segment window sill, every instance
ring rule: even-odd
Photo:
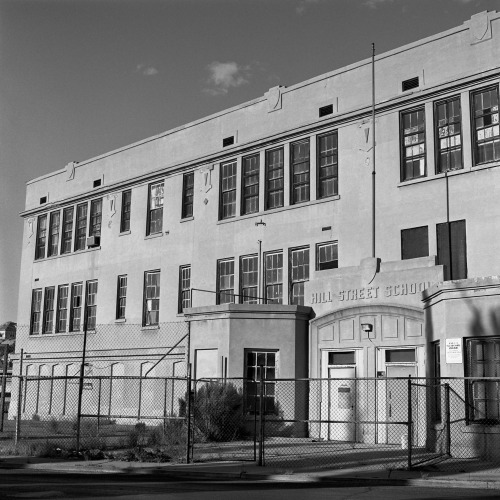
[[[121,318],[119,319],[115,319],[115,323],[118,324],[122,324],[126,322],[126,318]]]
[[[146,331],[159,330],[159,325],[151,325],[149,326],[143,326],[141,327],[141,331]]]
[[[130,235],[131,233],[131,232],[129,229],[128,231],[124,231],[119,233],[119,237],[120,236]]]
[[[217,224],[225,224],[234,222],[244,220],[255,218],[260,218],[266,215],[271,214],[277,213],[289,210],[298,209],[307,207],[319,204],[326,203],[339,200],[341,198],[340,195],[335,195],[327,198],[318,199],[307,202],[302,202],[297,204],[261,211],[246,215],[236,216],[230,218],[217,221]]]
[[[188,222],[194,220],[194,216],[192,216],[190,217],[182,218],[180,221],[180,223]]]
[[[143,239],[147,240],[161,237],[163,236],[163,232],[164,231],[148,235]]]
[[[76,331],[74,332],[60,332],[56,333],[50,332],[52,333],[34,334],[29,334],[29,338],[43,338],[47,337],[51,338],[58,337],[65,337],[78,335],[82,335],[85,333],[82,331]],[[95,334],[97,330],[89,330],[88,329],[87,334]]]
[[[88,249],[79,250],[68,253],[53,256],[42,258],[44,259],[36,259],[35,258],[34,263],[42,262],[56,259],[61,258],[69,257],[75,255],[101,250],[101,246],[96,246],[98,247],[86,248]]]

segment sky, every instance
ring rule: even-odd
[[[500,9],[500,0],[0,0],[0,324],[8,320],[16,321],[23,221],[19,214],[24,209],[26,181],[62,168],[70,161],[82,161],[258,97],[276,85],[288,86],[370,57],[374,42],[378,54],[460,25],[477,12]]]

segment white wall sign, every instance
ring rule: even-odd
[[[446,339],[446,363],[450,364],[457,363],[463,363],[462,352],[462,338],[455,338],[453,339]]]

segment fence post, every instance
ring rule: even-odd
[[[412,466],[412,448],[413,444],[412,439],[412,424],[413,426],[412,417],[412,392],[411,375],[409,375],[407,384],[408,384],[408,431],[408,470],[411,470]]]
[[[186,463],[189,464],[190,462],[191,438],[191,417],[192,419],[191,412],[191,364],[188,364],[187,369],[187,383],[186,406],[187,429],[186,452]]]
[[[98,436],[100,433],[100,424],[101,396],[102,377],[99,377],[98,394],[98,399],[97,418],[97,430]]]
[[[0,418],[0,432],[3,432],[4,422],[5,399],[6,387],[7,376],[8,354],[8,345],[4,344],[3,346],[4,348],[3,369],[1,385],[1,390],[0,413],[1,411]]]
[[[264,392],[265,388],[264,381],[264,368],[261,364],[260,368],[259,401],[259,458],[258,465],[263,467],[264,463],[264,408]]]
[[[445,391],[445,411],[446,433],[446,454],[451,457],[451,425],[450,402],[450,388],[448,383],[444,383]]]
[[[18,384],[18,393],[17,412],[14,443],[17,448],[18,441],[20,437],[21,428],[20,427],[21,414],[22,392],[23,376],[22,378],[23,358],[24,351],[21,348],[20,357],[19,379]]]

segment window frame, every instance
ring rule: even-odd
[[[284,171],[285,167],[284,162],[284,146],[280,146],[265,151],[265,185],[264,183],[265,191],[265,210],[270,210],[284,207]],[[281,151],[281,164],[277,167],[271,167],[270,156],[277,151]],[[276,193],[281,194],[281,200],[280,204],[270,204],[270,196]],[[270,186],[271,182],[281,179],[281,187],[271,189]],[[270,173],[274,172],[281,170],[281,176],[270,178]]]
[[[316,190],[317,199],[322,199],[334,196],[338,196],[339,190],[339,172],[338,168],[339,162],[338,156],[339,152],[338,143],[338,133],[337,129],[332,131],[318,135],[316,139],[317,147],[317,165],[316,172],[317,186]],[[321,140],[324,139],[332,135],[334,144],[331,154],[326,154],[321,149]],[[333,194],[324,194],[322,190],[322,181],[327,181],[333,179]],[[321,173],[329,167],[333,168],[334,175],[326,175],[322,180]],[[330,157],[332,157],[332,163],[324,166],[321,165],[321,159]]]
[[[55,295],[55,286],[50,286],[44,288],[43,313],[42,334],[50,334],[54,333],[55,311],[56,298]]]
[[[48,229],[48,236],[47,257],[58,256],[59,245],[60,225],[61,219],[59,210],[51,212],[50,211],[50,215]]]
[[[65,333],[67,329],[68,323],[68,304],[70,296],[69,284],[58,285],[56,308],[55,329],[55,333]],[[64,290],[66,291],[66,296],[61,292]],[[60,327],[62,323],[65,327]]]
[[[88,212],[88,202],[84,202],[76,205],[75,228],[74,247],[74,251],[81,251],[86,249],[87,226]],[[79,214],[79,210],[81,207],[84,211],[84,215]]]
[[[338,241],[333,240],[331,241],[316,243],[315,254],[315,268],[316,272],[333,269],[338,269],[339,265],[338,245]],[[337,258],[332,260],[332,262],[337,262],[336,266],[320,268],[320,249],[327,246],[331,245],[336,247]]]
[[[85,320],[84,325],[88,331],[95,331],[96,327],[97,299],[98,285],[98,280],[89,280],[86,282],[85,293],[85,309],[84,316]]]
[[[242,158],[241,179],[241,215],[246,215],[260,212],[259,211],[259,200],[260,178],[260,153],[258,152]],[[247,201],[251,206],[255,204],[255,209],[247,209]],[[247,194],[248,190],[252,191],[256,185],[256,193]],[[256,159],[256,164],[252,164],[252,160]]]
[[[129,189],[122,192],[121,202],[120,219],[120,233],[130,232],[131,210],[131,199],[132,191],[133,190]]]
[[[98,198],[90,201],[90,205],[89,232],[89,237],[95,236],[100,238],[101,234],[102,222],[102,216],[103,202],[102,198]]]
[[[65,207],[63,210],[62,220],[61,235],[61,245],[60,254],[62,255],[71,253],[72,249],[74,227],[75,217],[75,206]],[[69,222],[67,215],[71,213],[71,219]],[[69,233],[69,238],[67,237]]]
[[[181,220],[182,219],[192,218],[194,215],[194,171],[186,173],[183,174],[182,195]]]
[[[236,159],[221,162],[219,172],[220,181],[219,182],[219,220],[224,220],[236,217],[237,215],[237,167],[238,163]],[[226,176],[225,169],[227,167],[232,167],[230,174]],[[229,200],[224,199],[228,196]],[[223,185],[226,183],[226,187]]]
[[[116,309],[115,320],[126,319],[126,303],[128,283],[128,274],[118,275],[117,280],[117,288]]]
[[[71,284],[70,318],[69,332],[80,332],[82,328],[82,324],[83,294],[83,282],[76,282]],[[79,322],[78,323],[78,327],[75,329],[75,321]],[[75,299],[79,299],[79,303],[75,305]],[[77,295],[76,290],[80,290]],[[78,312],[78,314],[74,313]]]
[[[239,303],[244,304],[257,304],[260,302],[259,295],[259,259],[258,254],[250,254],[248,255],[240,256],[239,263]],[[251,259],[255,261],[255,269],[246,272],[244,261]],[[256,273],[256,284],[245,286],[246,277],[251,275]],[[250,293],[247,297],[247,290],[255,290],[255,297]]]
[[[150,327],[159,326],[160,299],[161,293],[161,269],[156,269],[158,270],[145,271],[144,276],[143,301],[143,316],[142,327]],[[151,276],[158,276],[156,283],[150,283],[148,286],[148,278]],[[147,314],[151,312],[156,312],[156,318],[152,320]],[[148,311],[148,301],[152,300],[152,306],[157,305],[156,310],[152,307]],[[155,290],[154,296],[148,298],[148,290]]]
[[[46,254],[47,237],[48,225],[48,213],[37,216],[37,227],[35,247],[35,260],[40,260],[45,258]],[[43,228],[42,221],[44,225]]]
[[[308,246],[289,248],[289,263],[288,267],[289,279],[289,305],[305,305],[304,284],[310,280],[310,247]],[[294,269],[299,269],[299,265],[294,267],[293,262],[293,257],[295,252],[307,252],[307,263],[304,259],[304,264],[300,267],[305,267],[304,273],[308,276],[306,278],[294,279]],[[294,294],[294,285],[298,285],[299,288],[302,287],[301,294]],[[297,297],[298,301],[295,301]]]
[[[284,263],[282,250],[277,250],[264,253],[264,263],[263,267],[264,271],[263,273],[264,277],[264,295],[265,303],[280,304],[284,304],[283,284],[283,265]],[[275,257],[281,258],[281,267],[273,267],[268,270],[268,257]],[[269,298],[269,291],[271,287],[278,287],[279,292],[276,300],[274,297],[274,290],[273,293],[273,298]],[[277,272],[276,280],[269,281],[269,272]]]
[[[30,316],[30,335],[40,335],[42,331],[43,313],[43,288],[32,289],[31,313]],[[35,325],[37,325],[36,332],[35,329]]]
[[[228,304],[235,303],[235,290],[234,286],[235,282],[235,260],[233,256],[229,258],[219,259],[217,261],[217,274],[216,305]],[[227,264],[232,264],[232,273],[222,274],[222,266],[225,266]],[[228,277],[231,287],[221,287],[221,282],[223,277]],[[229,295],[230,299],[229,301],[223,300],[222,302],[221,297]]]
[[[434,102],[433,110],[434,112],[434,125],[435,157],[435,166],[436,174],[440,174],[451,171],[460,170],[464,169],[463,148],[463,141],[462,110],[460,95],[455,95]],[[440,131],[438,107],[443,104],[447,105],[454,101],[458,101],[459,117],[458,122],[460,130],[458,135],[460,140],[460,167],[443,169],[441,163],[441,139],[445,138],[449,140],[452,136],[448,135],[445,137],[440,137],[439,133]],[[451,122],[447,121],[443,127],[448,127],[451,125],[455,126],[457,122]],[[452,147],[448,146],[447,150],[448,155],[451,151]],[[458,134],[454,134],[453,137],[454,137]]]
[[[427,146],[426,123],[425,105],[421,105],[416,107],[401,111],[400,114],[400,138],[399,142],[400,144],[401,182],[405,182],[413,180],[427,177]],[[423,137],[423,141],[406,145],[406,137],[410,137],[415,135],[416,132],[405,134],[404,123],[404,117],[413,113],[417,113],[422,111],[423,115],[423,127],[422,131]],[[410,177],[406,177],[406,160],[407,158],[406,153],[407,147],[412,147],[419,146],[420,144],[424,144],[424,150],[422,154],[410,157],[417,159],[422,158],[424,162],[424,173],[417,176],[413,175]],[[416,135],[419,135],[418,125],[416,125],[417,128]]]
[[[310,187],[311,181],[310,177],[311,173],[310,158],[310,141],[309,137],[302,140],[291,142],[289,146],[290,158],[289,166],[290,170],[289,174],[290,176],[290,205],[294,205],[304,203],[310,201]],[[296,156],[295,147],[298,146],[300,151],[300,145],[306,145],[307,156],[303,159],[297,160]],[[305,198],[296,197],[296,189],[299,188],[299,193],[302,186],[305,186]],[[295,173],[295,168],[303,164],[307,164],[307,170],[304,172]],[[306,177],[308,181],[295,181],[297,176],[300,180],[302,175]]]
[[[161,234],[163,231],[163,216],[165,192],[165,182],[163,180],[148,184],[148,203],[146,235],[148,236],[156,234]],[[153,193],[153,189],[159,189],[161,186],[161,194]],[[159,206],[152,208],[153,199],[158,201],[155,201]],[[157,215],[158,213],[158,219],[152,217]]]
[[[191,264],[179,266],[179,279],[178,302],[178,313],[183,314],[185,308],[189,308],[192,307],[191,302]],[[187,272],[189,274],[187,277]]]

